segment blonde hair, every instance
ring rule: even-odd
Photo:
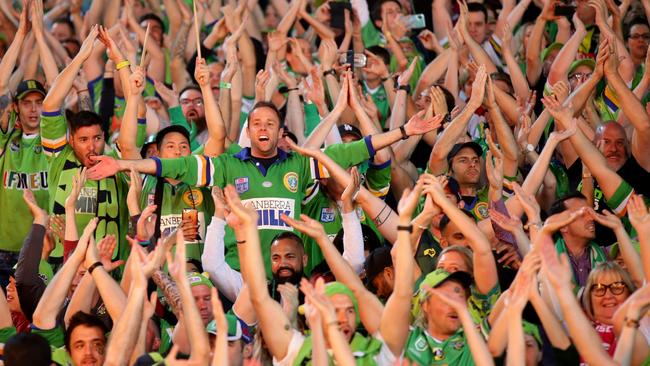
[[[581,301],[583,309],[591,319],[594,319],[593,306],[591,299],[591,289],[593,285],[597,284],[597,281],[600,276],[609,273],[616,274],[627,287],[630,294],[634,292],[636,288],[628,272],[624,270],[614,261],[600,262],[591,271],[586,282],[584,291],[581,298]]]

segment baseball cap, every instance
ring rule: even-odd
[[[427,299],[428,295],[427,291],[424,290],[425,286],[435,288],[439,286],[445,282],[449,280],[455,280],[459,282],[464,288],[469,288],[473,281],[472,277],[469,273],[462,271],[458,271],[450,273],[443,269],[437,269],[434,271],[429,273],[420,284],[418,294],[420,302],[422,302]]]
[[[190,141],[190,137],[189,132],[185,127],[178,125],[171,125],[162,129],[156,134],[155,141],[157,145],[161,144],[163,140],[165,135],[170,133],[175,132],[182,134],[188,141],[189,142]]]
[[[458,201],[462,199],[460,191],[460,187],[458,181],[454,178],[448,175],[447,180],[447,184],[445,188],[446,192],[453,195],[457,197]]]
[[[189,283],[191,287],[199,286],[200,285],[204,285],[210,288],[214,287],[213,283],[210,280],[205,274],[195,272],[191,272],[187,274],[187,278]]]
[[[246,343],[250,343],[251,339],[250,335],[245,332],[240,322],[235,315],[229,313],[225,315],[228,326],[228,341],[235,341],[241,339]],[[216,322],[214,319],[207,324],[206,329],[207,333],[217,336]]]
[[[582,66],[586,66],[590,68],[592,70],[594,70],[596,66],[596,63],[594,59],[588,58],[583,59],[577,60],[571,63],[569,70],[568,75],[571,75],[578,67]]]
[[[454,145],[450,151],[447,156],[447,160],[449,164],[453,158],[463,149],[466,148],[471,148],[480,158],[483,154],[483,150],[481,146],[477,143],[475,142],[467,142],[463,143],[459,143]]]
[[[540,55],[542,61],[545,61],[548,56],[555,50],[560,50],[563,46],[563,44],[558,42],[553,42],[555,43],[552,43],[543,50],[542,51]]]
[[[40,82],[36,80],[31,79],[29,80],[25,80],[21,82],[18,86],[16,90],[16,100],[20,100],[28,94],[34,92],[41,94],[44,98],[46,95],[46,91],[44,87]]]
[[[365,261],[364,266],[366,286],[370,285],[373,279],[382,272],[385,268],[393,266],[391,254],[391,247],[383,246],[376,249],[369,254]]]
[[[345,135],[352,135],[358,138],[360,140],[363,136],[361,132],[357,127],[350,124],[343,124],[339,126],[338,127],[339,133],[342,138]]]

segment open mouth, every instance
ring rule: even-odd
[[[269,137],[265,135],[261,135],[263,136],[259,136],[259,141],[269,141]]]

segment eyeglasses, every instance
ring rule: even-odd
[[[583,73],[577,72],[579,73],[575,73],[570,76],[570,79],[583,80],[585,80],[589,78],[592,74],[593,73]]]
[[[202,98],[198,98],[194,99],[182,99],[180,100],[180,104],[184,106],[189,106],[187,105],[193,104],[197,106],[202,106],[204,102]]]
[[[650,33],[646,33],[644,34],[631,34],[629,35],[629,39],[638,40],[650,41]]]
[[[598,283],[591,286],[591,292],[594,296],[599,297],[603,297],[608,289],[612,295],[619,295],[623,293],[627,287],[626,283],[619,281],[606,285]]]

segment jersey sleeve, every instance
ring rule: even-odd
[[[614,194],[605,201],[607,205],[616,215],[621,216],[625,215],[627,203],[629,199],[634,192],[634,190],[631,185],[622,179],[620,184],[617,188]]]
[[[67,124],[65,118],[60,111],[48,112],[43,111],[41,114],[41,121],[40,125],[41,135],[41,141],[44,153],[49,157],[55,157],[64,149],[67,144],[66,134],[67,130]]]
[[[180,180],[185,183],[196,187],[210,186],[223,182],[223,169],[219,169],[220,173],[215,173],[215,167],[220,165],[219,158],[212,158],[202,155],[193,155],[185,157],[172,159],[166,159],[152,158],[156,164],[156,176]],[[217,181],[215,184],[215,177]]]
[[[366,181],[368,189],[372,193],[376,196],[382,198],[386,196],[390,188],[391,176],[391,162],[390,160],[381,164],[377,165],[370,163],[368,169],[366,173]]]
[[[338,164],[345,169],[357,165],[374,157],[375,151],[371,142],[370,135],[364,139],[348,143],[335,144],[327,147],[324,152]]]

